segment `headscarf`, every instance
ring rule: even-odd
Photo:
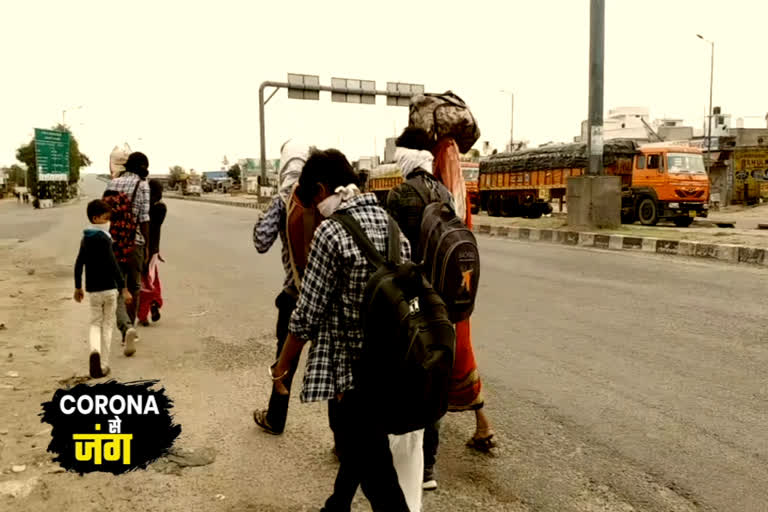
[[[310,149],[309,145],[289,140],[283,146],[281,150],[281,166],[278,177],[279,186],[278,190],[278,194],[287,206],[294,185],[297,183],[304,165],[309,157]]]
[[[432,173],[433,156],[429,151],[409,149],[402,147],[397,147],[395,153],[395,159],[401,171],[404,181],[413,172],[419,169]]]
[[[317,207],[323,217],[328,218],[340,208],[343,202],[347,201],[361,194],[361,192],[356,184],[349,184],[346,186],[340,186],[335,189],[333,195],[331,195],[319,203]]]
[[[456,208],[456,215],[465,222],[468,227],[471,227],[471,209],[467,208],[467,195],[465,183],[461,169],[459,149],[454,139],[447,137],[440,140],[433,150],[435,155],[434,168],[434,174],[437,179],[446,186],[453,196]]]

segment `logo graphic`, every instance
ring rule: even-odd
[[[462,274],[462,287],[466,289],[468,293],[471,293],[471,282],[473,270],[469,269],[470,270],[463,271]]]
[[[82,474],[97,471],[119,474],[138,469],[143,469],[162,456],[166,455],[181,432],[181,426],[174,423],[170,411],[174,403],[165,394],[164,389],[151,389],[158,380],[123,383],[112,381],[94,385],[80,384],[72,388],[57,390],[51,401],[42,404],[41,422],[49,423],[53,427],[48,451],[57,455],[54,460],[67,470]]]

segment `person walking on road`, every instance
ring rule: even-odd
[[[309,157],[311,146],[288,140],[281,149],[281,168],[279,172],[279,188],[264,216],[254,225],[253,236],[254,246],[260,254],[267,253],[279,236],[281,241],[281,258],[285,273],[283,288],[275,300],[278,313],[276,332],[277,344],[276,357],[279,357],[288,334],[288,323],[297,301],[299,293],[299,286],[295,281],[291,266],[286,232],[287,210],[293,188],[298,181],[305,163]],[[269,401],[267,409],[257,409],[253,411],[253,418],[256,424],[266,432],[277,435],[285,430],[290,394],[280,394],[273,389]],[[292,380],[298,364],[298,358],[283,380],[286,389],[290,389]]]
[[[134,299],[129,305],[120,298],[117,305],[117,325],[122,335],[124,355],[129,356],[134,355],[139,337],[135,326],[136,314],[138,310],[142,275],[145,263],[148,259],[148,248],[150,212],[150,190],[146,180],[149,173],[149,160],[143,153],[135,152],[130,154],[125,164],[125,170],[116,178],[112,179],[106,188],[103,198],[113,200],[115,196],[120,199],[119,204],[127,208],[131,223],[124,219],[120,221],[137,227],[123,239],[114,241],[114,249],[126,248],[125,261],[120,261],[123,255],[118,255],[118,261],[126,280],[126,286]],[[115,226],[114,217],[110,229],[121,227]]]
[[[349,512],[356,490],[360,485],[374,512],[408,512],[409,508],[395,468],[388,435],[373,418],[372,410],[376,405],[365,400],[356,388],[355,363],[360,359],[364,338],[360,314],[363,303],[363,291],[372,273],[372,268],[352,237],[339,221],[326,218],[339,211],[352,216],[381,253],[386,253],[389,218],[373,194],[361,194],[356,185],[357,177],[344,155],[334,149],[312,154],[304,167],[299,182],[299,197],[304,205],[315,205],[326,219],[315,232],[297,306],[290,319],[288,337],[278,360],[270,369],[276,390],[284,395],[289,392],[283,381],[290,373],[306,342],[312,340],[300,400],[308,402],[337,400],[336,424],[340,464],[332,496],[326,502],[324,512]],[[410,258],[410,248],[406,239],[401,237],[401,255],[403,260]]]
[[[144,326],[149,326],[148,317],[151,313],[152,323],[158,322],[161,317],[160,310],[163,304],[161,284],[158,271],[159,262],[164,262],[160,252],[160,245],[161,227],[167,214],[167,205],[162,201],[163,185],[159,180],[152,178],[149,182],[150,194],[150,216],[147,269],[142,278],[142,286],[138,312],[139,322]]]
[[[79,303],[83,300],[82,274],[85,267],[85,288],[89,295],[91,317],[89,339],[90,346],[89,371],[91,378],[106,377],[110,372],[109,364],[112,335],[116,320],[116,311],[118,292],[126,303],[130,303],[133,297],[125,287],[124,279],[117,262],[112,247],[112,241],[109,231],[110,206],[101,200],[92,200],[87,207],[87,214],[90,224],[84,231],[74,270],[75,287],[74,300]]]
[[[456,324],[456,350],[452,390],[449,396],[449,411],[459,411],[474,410],[476,417],[476,431],[466,445],[481,452],[487,452],[495,446],[494,433],[489,420],[483,411],[484,401],[482,394],[482,384],[478,371],[471,339],[470,318]],[[460,155],[457,143],[451,137],[444,137],[437,142],[431,150],[435,157],[433,167],[435,176],[453,194],[456,215],[463,220],[468,228],[472,229],[472,217],[465,184],[460,164]]]

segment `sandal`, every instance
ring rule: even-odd
[[[275,435],[279,435],[283,433],[272,428],[267,419],[268,410],[264,409],[258,409],[253,411],[253,418],[256,424],[260,427],[266,432]]]
[[[467,442],[467,446],[473,449],[482,453],[489,453],[491,449],[497,446],[494,440],[493,441],[494,434],[490,434],[483,437],[473,437]]]

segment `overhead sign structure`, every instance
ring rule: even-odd
[[[44,182],[51,181],[68,181],[70,169],[70,134],[66,132],[40,129],[35,129],[35,148],[36,162],[38,174],[38,181]]]
[[[339,102],[363,104],[375,104],[375,91],[376,93],[375,81],[354,79],[331,78],[332,97],[332,102]],[[360,93],[356,91],[370,91],[370,94]],[[340,92],[345,90],[349,90],[349,92]]]
[[[266,180],[267,165],[266,152],[265,105],[282,88],[288,89],[288,98],[293,99],[303,99],[318,100],[320,91],[332,93],[332,101],[339,102],[366,104],[375,104],[375,96],[387,96],[387,105],[400,106],[409,106],[411,97],[418,94],[424,94],[425,89],[423,85],[406,83],[391,82],[387,84],[387,91],[376,90],[375,81],[353,79],[333,78],[333,86],[321,86],[318,75],[288,74],[288,82],[279,82],[267,81],[262,83],[259,88],[259,109],[260,149],[261,153],[260,166],[262,181]],[[273,87],[275,91],[265,100],[264,90],[268,87]]]
[[[401,95],[387,95],[387,105],[392,106],[409,106],[410,102],[410,96],[420,94],[424,94],[424,85],[416,84],[393,82],[387,82],[387,93],[398,93]],[[406,94],[408,96],[402,96],[402,94]]]
[[[319,100],[319,89],[320,83],[319,76],[313,75],[292,74],[288,73],[288,98],[293,99]]]

